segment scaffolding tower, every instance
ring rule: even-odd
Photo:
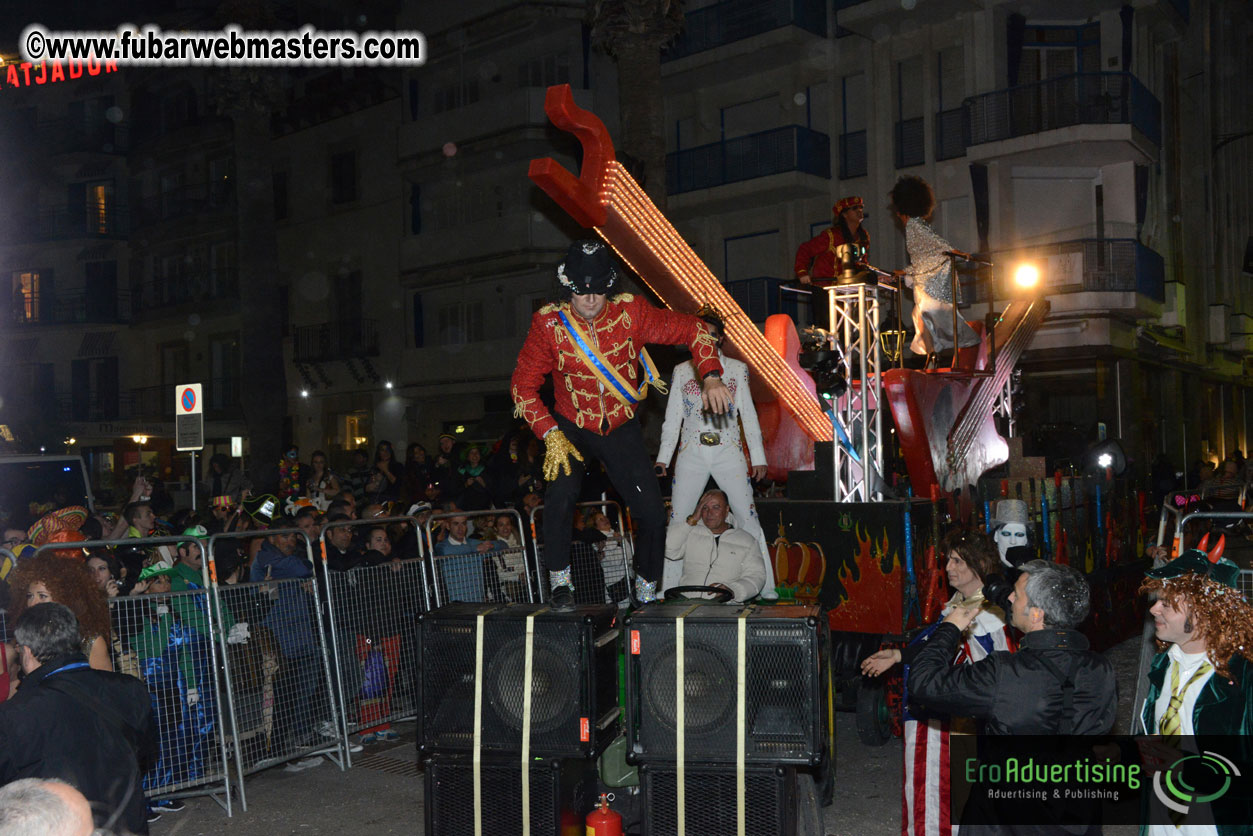
[[[828,299],[830,331],[828,337],[832,351],[843,351],[847,370],[848,390],[834,402],[835,417],[843,426],[860,457],[860,462],[840,444],[838,428],[833,448],[834,498],[836,502],[865,502],[882,500],[881,484],[884,440],[882,388],[883,353],[880,344],[880,303],[892,298],[898,291],[892,286],[861,282],[853,284],[833,285],[825,288]]]

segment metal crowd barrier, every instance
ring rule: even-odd
[[[201,588],[176,592],[134,594],[109,599],[111,658],[116,671],[138,677],[148,687],[159,736],[158,758],[143,777],[144,796],[150,799],[209,795],[231,816],[232,800],[224,722],[227,718],[220,698],[221,670],[216,638],[223,638],[216,609],[211,606],[207,568],[201,565]],[[175,545],[194,540],[205,554],[205,540],[184,535],[76,542],[73,549]],[[67,544],[51,543],[37,548],[34,555],[65,550]]]
[[[444,513],[431,516],[423,527],[430,567],[429,575],[431,599],[436,607],[452,601],[473,602],[533,602],[537,600],[530,567],[526,559],[526,544],[521,515],[514,509],[491,509],[482,511]],[[495,549],[454,554],[442,554],[435,537],[433,524],[457,517],[473,518],[508,516],[515,518],[521,546],[515,548]]]
[[[1162,499],[1156,545],[1160,546],[1165,545],[1172,516],[1175,531],[1180,531],[1179,524],[1182,510],[1171,504],[1171,500],[1176,493],[1172,492]]]
[[[16,555],[9,549],[0,547],[0,568],[7,564],[10,572],[16,565],[17,561]],[[8,638],[7,613],[5,609],[0,608],[0,643],[4,643]]]
[[[327,598],[327,623],[335,666],[336,692],[342,711],[340,729],[345,739],[350,733],[375,731],[416,715],[413,672],[418,664],[413,627],[417,615],[427,610],[429,598],[423,538],[418,538],[419,556],[373,566],[358,566],[344,572],[331,569],[326,560],[325,532],[332,528],[342,527],[367,530],[397,522],[409,522],[418,530],[418,519],[406,516],[381,519],[342,521],[326,525],[322,530],[320,564]]]
[[[294,759],[323,754],[344,769],[347,764],[347,743],[340,717],[323,614],[322,597],[311,541],[301,529],[291,528],[214,534],[210,537],[206,565],[216,610],[234,625],[247,624],[248,640],[234,650],[229,642],[231,629],[240,637],[245,631],[234,626],[220,632],[226,700],[232,748],[235,758],[241,806],[247,810],[244,776]],[[253,581],[222,585],[218,583],[215,558],[216,546],[225,541],[267,538],[290,533],[303,539],[311,577]]]
[[[634,583],[634,543],[632,534],[626,526],[626,515],[623,508],[614,500],[576,502],[576,515],[581,508],[601,508],[612,521],[615,516],[608,513],[611,508],[616,511],[616,536],[602,542],[590,543],[572,540],[570,556],[576,603],[622,603],[628,599]],[[546,600],[549,592],[548,573],[543,560],[544,545],[540,534],[542,530],[539,519],[545,507],[541,505],[531,509],[529,528],[535,545],[533,556],[539,593],[536,600]]]

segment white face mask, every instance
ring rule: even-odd
[[[1025,524],[1019,523],[1006,523],[994,532],[994,539],[997,545],[1002,563],[1008,566],[1010,564],[1006,556],[1009,548],[1015,546],[1024,546],[1028,544],[1027,530]]]

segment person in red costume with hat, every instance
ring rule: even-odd
[[[550,575],[551,603],[560,608],[572,606],[574,584],[569,567],[572,520],[585,469],[569,460],[599,459],[637,524],[636,601],[655,601],[664,563],[665,510],[635,411],[649,384],[664,386],[643,346],[647,343],[689,346],[702,384],[702,400],[706,408],[721,415],[734,400],[722,380],[716,342],[698,317],[659,309],[638,298],[614,290],[620,281],[607,248],[599,241],[585,240],[574,242],[556,272],[566,300],[542,307],[534,316],[511,382],[516,415],[525,419],[545,445],[544,477],[546,482],[544,525],[545,563]],[[539,388],[550,373],[554,379],[555,415],[541,402]],[[646,378],[641,385],[637,359],[643,364]]]
[[[81,506],[70,506],[46,513],[29,530],[27,536],[30,543],[37,548],[53,543],[74,543],[88,540],[79,530],[87,519],[89,510]],[[60,557],[86,560],[86,554],[82,548],[57,549],[51,553]]]
[[[849,196],[841,199],[833,205],[833,225],[799,247],[796,254],[794,270],[797,279],[803,284],[812,284],[814,280],[822,281],[835,279],[843,269],[837,251],[838,246],[848,244],[857,247],[854,263],[864,263],[868,257],[869,233],[861,224],[864,217],[864,203],[860,196]],[[829,328],[827,306],[824,299],[812,306],[812,314],[815,324],[825,329]]]

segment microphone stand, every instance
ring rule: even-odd
[[[950,250],[941,253],[950,258],[950,274],[952,305],[952,334],[953,344],[950,370],[955,372],[957,368],[959,345],[958,333],[960,288],[957,274],[956,261],[961,260],[984,266],[992,266],[991,262],[973,257],[971,254],[957,250]]]

